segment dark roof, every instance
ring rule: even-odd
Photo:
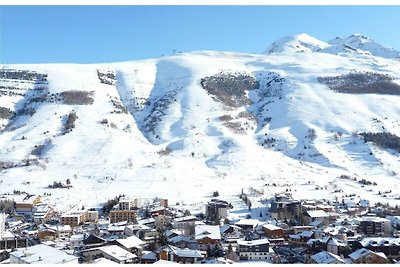
[[[91,244],[96,244],[108,242],[106,240],[102,238],[92,234],[91,234],[81,242],[86,245]]]

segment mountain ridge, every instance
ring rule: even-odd
[[[344,192],[335,194],[360,194],[373,201],[385,201],[376,192],[387,188],[388,183],[394,189],[398,188],[399,157],[397,152],[365,142],[357,133],[385,131],[400,136],[398,96],[373,92],[357,94],[342,91],[344,85],[362,84],[354,89],[382,83],[389,88],[398,88],[400,73],[400,61],[373,56],[341,55],[316,52],[297,53],[251,54],[231,52],[198,51],[153,59],[115,63],[89,64],[61,64],[5,65],[1,68],[0,106],[11,110],[16,116],[1,120],[0,159],[4,168],[0,174],[0,181],[3,193],[10,189],[34,192],[51,192],[50,202],[68,210],[67,200],[94,205],[121,193],[143,197],[165,196],[177,202],[198,201],[217,189],[222,196],[236,194],[241,188],[256,187],[265,189],[266,194],[278,193],[290,184],[294,196],[300,198],[331,198],[336,195],[331,193],[339,187]],[[344,174],[359,179],[364,178],[379,183],[372,189],[375,193],[368,193],[356,183],[337,178]],[[73,186],[69,191],[48,189],[47,185],[70,178]],[[273,183],[282,184],[274,189],[264,185]],[[66,101],[65,95],[76,95],[76,99]],[[388,197],[395,204],[397,194]],[[70,131],[64,131],[68,120]],[[90,199],[84,194],[93,191]],[[42,146],[40,154],[36,149]],[[315,186],[323,188],[316,191]],[[383,176],[387,184],[382,183]]]

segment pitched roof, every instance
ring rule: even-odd
[[[388,260],[385,254],[384,253],[380,253],[374,252],[370,250],[365,248],[361,248],[350,254],[348,256],[351,260],[356,261],[359,259],[371,254],[375,254],[375,255],[379,256]]]
[[[185,236],[180,235],[173,237],[169,239],[168,238],[168,242],[175,244],[176,243],[181,242],[183,242],[181,241],[190,243],[195,242],[195,241]]]
[[[253,219],[241,219],[241,220],[235,223],[235,225],[244,225],[256,227],[260,222],[259,220]]]
[[[85,245],[89,244],[93,244],[104,243],[106,242],[106,240],[102,238],[92,234],[90,235],[82,241]]]
[[[371,246],[375,247],[376,246],[400,246],[400,238],[390,237],[385,237],[387,238],[381,237],[367,237],[360,241],[360,242],[363,247],[367,247]]]
[[[18,250],[10,253],[10,254],[17,258],[23,258],[23,261],[29,264],[38,264],[36,263],[45,264],[55,264],[73,262],[77,261],[77,257],[70,255],[60,250],[43,244],[37,245],[25,248],[17,249]]]
[[[135,248],[139,248],[146,243],[142,241],[142,240],[135,236],[131,236],[125,239],[117,239],[116,241],[124,247],[128,249]]]
[[[191,215],[188,216],[176,218],[172,221],[175,223],[178,222],[182,222],[194,220],[198,220],[197,219],[195,216]]]
[[[221,239],[220,228],[218,225],[196,225],[195,230],[195,239],[198,240],[202,239],[207,237],[214,240],[219,240]]]
[[[203,258],[201,251],[197,250],[188,249],[188,248],[183,249],[170,245],[166,245],[156,250],[156,252],[165,251],[167,251],[171,253],[180,257],[193,258]]]
[[[138,257],[136,255],[116,245],[112,245],[108,246],[104,246],[87,250],[88,251],[99,250],[117,260],[118,261],[124,261],[133,259]]]
[[[338,256],[332,253],[324,251],[320,252],[311,256],[311,257],[316,263],[321,264],[328,264],[340,262],[340,263],[344,263],[344,261]]]
[[[270,243],[268,239],[266,238],[262,239],[256,240],[247,241],[245,240],[237,240],[238,245],[247,246],[256,246],[265,244],[269,244]]]
[[[307,213],[309,217],[314,218],[328,217],[329,216],[325,211],[321,210],[309,210],[305,212]]]

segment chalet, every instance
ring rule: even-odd
[[[353,248],[365,248],[375,252],[383,252],[387,257],[395,259],[400,259],[400,238],[390,237],[385,238],[379,237],[367,237],[359,241],[355,241],[355,243],[353,243]]]
[[[151,264],[156,262],[157,260],[157,254],[155,252],[149,251],[143,251],[141,256],[140,259],[140,263],[143,264]]]
[[[160,207],[156,207],[151,210],[150,211],[151,216],[158,215],[165,215],[163,216],[167,215],[168,211],[167,208],[166,208],[163,206],[158,206]]]
[[[39,228],[38,237],[41,241],[48,240],[55,240],[57,237],[57,230],[51,227],[47,227],[43,225],[42,224]]]
[[[262,227],[262,229],[268,238],[276,239],[279,238],[283,238],[284,236],[285,231],[281,228],[277,226],[270,224],[264,224]]]
[[[242,234],[241,233],[243,229],[240,227],[235,225],[231,225],[225,224],[220,227],[220,231],[222,238],[223,236],[224,241],[229,243],[234,242],[241,238]]]
[[[309,211],[304,211],[302,215],[303,215],[303,218],[304,224],[310,225],[313,222],[318,221],[324,224],[328,223],[328,220],[329,216],[325,211],[321,210],[307,210]]]
[[[194,240],[193,240],[186,236],[180,235],[168,239],[167,243],[179,248],[184,249],[184,248],[195,249],[197,248],[197,242]]]
[[[380,252],[376,252],[363,248],[360,249],[352,253],[348,256],[354,264],[378,264],[391,263],[384,253]]]
[[[184,227],[188,224],[194,226],[197,219],[195,216],[191,215],[183,217],[177,218],[175,218],[172,222],[172,224],[175,229],[184,229]]]
[[[343,264],[345,263],[343,259],[342,259],[338,256],[332,253],[324,251],[320,252],[311,256],[311,263],[318,264]]]
[[[74,234],[76,235],[71,235],[69,239],[69,248],[72,249],[76,249],[82,246],[83,245],[84,235],[82,234]]]
[[[147,219],[143,219],[136,222],[141,225],[145,225],[149,227],[155,227],[155,219],[153,218],[145,218]]]
[[[133,236],[126,238],[122,239],[118,239],[108,242],[109,245],[115,245],[119,246],[124,249],[130,252],[138,255],[139,253],[143,251],[143,248],[145,244],[142,240],[135,236]]]
[[[268,239],[261,239],[257,240],[253,240],[251,241],[239,240],[237,241],[238,245],[238,247],[237,251],[239,255],[240,260],[263,260],[270,259],[271,257],[269,247],[269,243]]]
[[[82,250],[82,255],[87,259],[85,260],[89,261],[95,258],[103,257],[119,264],[125,264],[134,263],[138,261],[138,257],[134,254],[116,245],[110,245],[108,246],[103,246],[95,248],[87,249],[83,251]]]
[[[138,224],[134,224],[132,225],[126,225],[124,230],[124,234],[128,236],[133,236],[137,234],[139,230],[146,230],[151,229],[151,228],[145,225]]]
[[[204,259],[204,253],[198,250],[194,250],[188,249],[187,248],[183,249],[169,245],[166,245],[156,250],[157,259],[167,261],[186,264],[184,263],[195,263],[199,262]]]
[[[241,227],[243,232],[253,232],[258,225],[259,225],[260,221],[255,219],[241,219],[241,220],[235,223],[235,226]]]
[[[83,245],[84,243],[85,248],[92,248],[102,246],[107,242],[106,240],[102,238],[92,234],[82,240]]]
[[[54,210],[47,205],[37,205],[33,214],[33,221],[36,223],[43,223],[47,221],[52,218],[55,213]]]
[[[289,235],[289,240],[290,238],[291,243],[299,245],[304,245],[314,236],[314,232],[312,231],[303,231],[303,232],[296,234]]]
[[[197,241],[198,245],[198,249],[206,251],[208,246],[213,247],[220,243],[221,237],[220,231],[220,227],[219,226],[211,225],[196,225],[195,230],[195,240]]]
[[[109,224],[107,228],[107,232],[111,235],[122,236],[124,234],[126,227],[127,222],[125,221],[121,222],[115,223],[112,224]]]
[[[169,216],[163,215],[161,215],[155,214],[153,217],[155,221],[155,225],[157,229],[158,228],[166,227],[170,222]]]
[[[78,258],[74,256],[68,254],[55,248],[41,244],[29,247],[17,249],[17,250],[10,253],[10,264],[67,264],[65,263],[78,264]]]

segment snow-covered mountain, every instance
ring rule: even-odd
[[[392,59],[395,58],[400,58],[400,52],[392,48],[386,47],[382,45],[367,37],[360,34],[354,34],[347,37],[338,37],[328,42],[331,46],[321,50],[321,52],[332,53],[336,54],[349,52],[351,53],[356,52],[354,53],[368,54],[379,57]]]
[[[304,33],[302,34],[294,35],[292,36],[284,37],[276,41],[271,45],[269,47],[266,51],[268,53],[291,52],[315,52],[325,48],[329,47],[330,45],[315,38],[310,36]]]
[[[390,58],[369,55],[365,57],[316,52],[328,46],[304,35],[295,38],[301,46],[299,51],[290,40],[269,54],[249,54],[229,52],[199,51],[145,60],[105,64],[64,64],[2,65],[0,71],[0,162],[2,169],[0,175],[0,194],[15,190],[46,194],[47,201],[66,209],[81,205],[93,205],[121,193],[141,197],[167,197],[176,202],[197,202],[217,189],[221,196],[234,195],[244,189],[251,187],[263,190],[266,196],[290,190],[294,197],[331,199],[354,193],[372,201],[399,203],[400,158],[395,146],[387,149],[385,141],[364,142],[361,133],[380,133],[400,136],[399,105],[400,61]],[[72,189],[50,189],[48,185],[70,179]],[[363,186],[358,182],[363,179],[378,183],[374,186]],[[390,188],[393,193],[377,194]],[[356,46],[363,50],[367,46]]]

